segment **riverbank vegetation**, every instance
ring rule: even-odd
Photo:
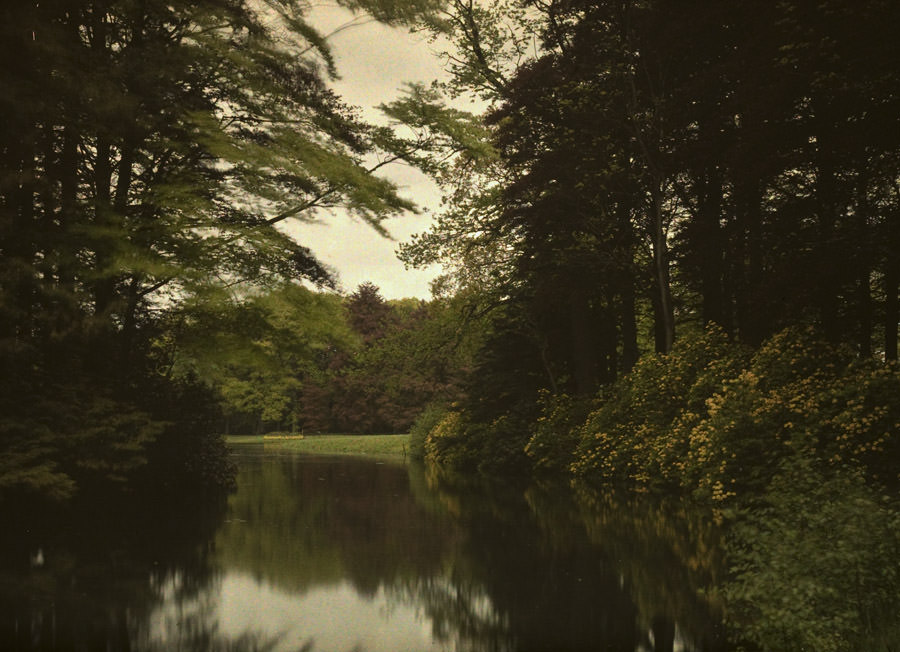
[[[459,395],[423,416],[411,448],[445,467],[486,472],[556,470],[595,483],[617,482],[644,489],[675,488],[722,502],[763,492],[780,465],[812,460],[824,470],[858,472],[879,486],[896,486],[900,400],[897,366],[898,328],[898,142],[878,135],[895,128],[900,84],[889,26],[900,22],[900,12],[889,4],[831,1],[812,8],[792,1],[751,13],[739,3],[719,3],[715,10],[666,3],[509,3],[486,10],[451,2],[454,77],[439,89],[413,88],[405,100],[386,107],[396,119],[449,136],[479,133],[480,150],[453,140],[463,154],[436,169],[449,199],[435,226],[400,249],[410,264],[443,261],[449,266],[443,285],[467,292],[470,312],[486,316],[480,348]],[[478,93],[489,107],[480,121],[448,111],[439,94]]]

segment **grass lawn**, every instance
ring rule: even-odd
[[[262,444],[268,449],[312,454],[333,455],[351,455],[385,457],[406,457],[408,450],[409,434],[387,435],[351,435],[334,434],[330,435],[308,435],[301,438],[281,437],[231,436],[225,438],[229,446],[239,446],[245,444]]]

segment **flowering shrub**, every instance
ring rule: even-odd
[[[426,461],[451,469],[458,470],[473,469],[478,463],[477,449],[477,442],[473,436],[467,420],[461,412],[455,410],[451,410],[446,412],[428,434],[425,441],[424,448]]]
[[[447,412],[445,408],[439,404],[430,404],[418,416],[410,428],[410,454],[412,458],[422,460],[425,456],[425,444],[430,433],[443,419]]]
[[[815,340],[807,330],[789,329],[773,337],[754,355],[748,367],[707,400],[707,416],[692,423],[683,420],[673,433],[675,439],[689,438],[688,454],[677,465],[683,486],[720,501],[745,491],[763,492],[781,460],[796,452],[816,458],[835,468],[846,465],[866,469],[869,474],[882,480],[897,479],[897,470],[885,462],[900,453],[897,436],[900,431],[900,376],[895,369],[869,361],[857,362],[847,352]]]
[[[575,450],[578,444],[580,427],[590,410],[590,402],[576,399],[564,394],[554,395],[545,390],[541,392],[539,400],[541,411],[537,421],[530,427],[530,436],[525,450],[535,469],[559,472],[566,472],[574,459]]]
[[[714,327],[699,337],[683,339],[670,355],[644,357],[629,375],[604,392],[601,407],[590,414],[581,430],[581,438],[571,471],[593,482],[624,482],[639,488],[654,485],[677,486],[721,502],[744,492],[759,493],[769,484],[780,460],[797,451],[815,457],[836,468],[845,465],[862,468],[881,481],[898,481],[897,468],[889,462],[900,457],[900,375],[895,367],[855,359],[851,352],[819,342],[808,329],[788,329],[774,336],[750,358]]]
[[[641,487],[659,484],[679,484],[681,470],[677,465],[691,445],[682,425],[677,431],[681,436],[673,436],[677,424],[690,424],[702,419],[706,412],[705,400],[742,367],[744,352],[717,326],[710,326],[702,334],[681,339],[677,348],[668,355],[644,356],[630,373],[600,395],[601,407],[590,414],[580,432],[580,442],[571,470],[576,474],[594,481],[621,481]]]

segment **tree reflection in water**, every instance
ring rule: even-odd
[[[187,509],[90,504],[61,514],[7,516],[0,568],[0,650],[235,650],[373,652],[381,650],[538,651],[608,650],[614,652],[729,652],[739,647],[727,639],[722,621],[728,619],[734,640],[755,641],[759,649],[781,649],[773,641],[789,627],[796,640],[836,641],[829,651],[880,650],[896,630],[896,515],[857,483],[822,480],[810,485],[787,473],[766,510],[744,516],[724,547],[723,532],[708,514],[685,501],[554,486],[492,485],[448,481],[422,468],[354,460],[258,455],[241,456],[239,487],[226,506],[194,505]],[[852,620],[860,636],[843,638],[827,630],[837,620],[815,620],[801,593],[777,584],[802,578],[813,595],[836,596],[829,604],[839,607],[844,576],[868,593],[858,610],[878,627]],[[828,527],[846,521],[849,544],[829,545]],[[844,548],[855,551],[849,560],[809,561]],[[790,595],[797,609],[770,609],[780,595]],[[803,510],[819,511],[828,521],[798,518]],[[843,519],[841,495],[858,511]],[[752,574],[725,573],[738,562]],[[868,634],[874,648],[852,647]],[[783,574],[772,570],[790,560]],[[791,486],[803,497],[788,498]]]

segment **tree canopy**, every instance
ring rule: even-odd
[[[375,171],[403,154],[386,131],[367,124],[328,87],[327,80],[337,74],[327,40],[306,20],[307,3],[295,0],[205,0],[198,2],[143,0],[50,0],[37,3],[6,3],[1,11],[0,82],[4,89],[0,110],[6,118],[0,128],[0,356],[3,366],[3,417],[0,434],[5,449],[19,452],[25,468],[57,469],[61,440],[76,446],[65,457],[77,456],[80,427],[69,412],[83,413],[87,423],[101,412],[155,414],[156,371],[164,347],[151,347],[167,315],[199,309],[234,295],[291,281],[331,287],[334,274],[280,228],[287,219],[314,219],[316,209],[340,205],[382,233],[382,219],[415,207]],[[353,0],[341,4],[397,25],[430,11],[430,3]],[[121,435],[121,445],[138,465],[147,436]],[[31,481],[28,471],[0,480],[2,486],[28,486],[49,479]],[[63,494],[72,474],[57,474]]]

